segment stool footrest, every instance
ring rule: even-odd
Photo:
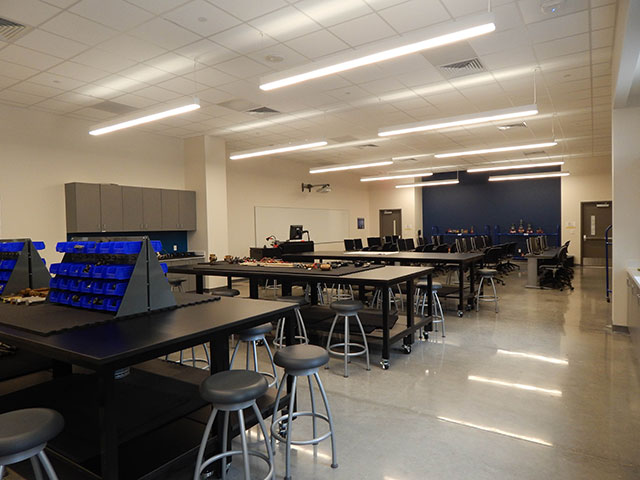
[[[353,356],[357,356],[365,354],[367,349],[363,344],[348,342],[349,349],[356,347],[361,350],[354,352],[350,352],[346,355],[350,357]],[[339,347],[345,348],[345,343],[337,343],[335,344],[331,344],[327,349],[330,354],[337,356],[344,357],[346,352],[335,351],[334,348]]]
[[[274,419],[271,428],[272,437],[281,442],[287,442],[287,438],[281,435],[278,430],[280,423],[284,421],[289,422],[289,414],[285,414]],[[290,442],[293,445],[305,445],[318,444],[322,441],[330,437],[332,432],[330,430],[324,434],[314,438],[306,440],[295,440],[291,439]],[[315,413],[308,411],[300,411],[298,412],[294,412],[291,416],[294,420],[298,417],[314,417],[323,420],[330,426],[328,416],[320,413]]]

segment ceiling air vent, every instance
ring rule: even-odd
[[[127,105],[107,100],[89,107],[100,110],[119,115],[127,114],[132,112],[138,110],[137,108]]]
[[[463,72],[468,73],[475,73],[480,72],[485,70],[484,67],[478,58],[472,58],[470,59],[464,60],[444,65],[439,66],[440,70],[450,74]]]
[[[546,151],[542,150],[537,150],[539,151],[530,151],[524,152],[524,155],[527,156],[537,156],[541,155],[545,156],[547,155]]]
[[[525,122],[518,122],[516,123],[509,124],[503,125],[501,125],[497,127],[499,130],[504,131],[516,128],[527,128],[527,126]]]
[[[259,106],[261,107],[254,108],[250,109],[245,112],[252,115],[254,115],[263,117],[266,116],[279,114],[282,113],[274,109],[264,106]]]
[[[26,33],[30,30],[30,27],[20,24],[4,18],[0,18],[0,40],[11,42],[18,39],[18,38]]]
[[[362,145],[358,145],[355,147],[359,149],[372,148],[378,148],[378,145],[372,144],[360,144]]]

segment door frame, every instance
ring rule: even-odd
[[[583,212],[584,204],[588,204],[609,203],[610,205],[612,216],[612,220],[613,222],[612,200],[602,200],[598,201],[592,200],[587,201],[580,201],[580,218],[579,222],[580,228],[579,232],[580,252],[580,265],[584,265],[584,254],[583,221]]]
[[[402,237],[402,209],[400,208],[385,208],[383,209],[379,209],[379,234],[381,238],[383,237],[381,229],[382,225],[382,220],[384,213],[382,212],[387,211],[397,211],[399,214],[399,228],[397,228],[401,231],[397,234],[400,237]]]

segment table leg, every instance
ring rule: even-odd
[[[538,258],[531,256],[527,257],[527,283],[526,288],[539,288],[538,269]]]
[[[389,369],[390,366],[389,339],[390,334],[389,329],[389,289],[386,285],[380,287],[382,291],[382,322],[383,338],[381,366],[384,370]]]
[[[458,276],[459,274],[459,295],[458,312],[458,316],[463,316],[464,312],[464,267],[462,262],[460,262]]]
[[[413,302],[414,284],[413,279],[409,279],[406,283],[407,294],[406,295],[406,320],[407,328],[411,328],[414,323],[414,313]],[[410,354],[411,346],[414,342],[414,334],[412,333],[404,338],[404,347],[406,352],[407,346]]]
[[[199,274],[196,274],[196,293],[201,294],[205,293],[204,292],[204,284],[203,275]]]
[[[250,278],[250,298],[254,299],[258,299],[259,297],[258,281],[257,278]]]
[[[227,288],[231,289],[233,284],[232,277],[233,276],[227,276]]]
[[[117,480],[119,475],[118,454],[117,427],[117,416],[115,400],[115,383],[113,371],[107,371],[100,374],[99,381],[99,411],[100,433],[101,463],[101,475],[103,480]]]
[[[475,302],[475,262],[472,261],[470,264],[470,286],[469,290],[470,296],[468,302],[471,309],[473,309]]]
[[[429,295],[428,296],[428,306],[427,304],[428,310],[428,315],[432,317],[433,315],[433,295],[431,294]],[[427,287],[429,292],[433,292],[433,280],[432,273],[428,273],[428,283]],[[430,326],[429,330],[432,330],[432,324],[430,324]]]
[[[72,365],[68,363],[63,362],[56,360],[52,360],[52,373],[54,378],[58,378],[68,376],[72,374]]]
[[[292,282],[283,280],[282,283],[282,296],[291,296],[292,294]]]
[[[318,303],[318,283],[313,281],[309,283],[311,291],[310,292],[310,296],[311,304],[313,305],[317,305]]]
[[[366,290],[365,285],[359,285],[359,300],[364,303],[366,299]]]
[[[229,339],[227,335],[217,335],[210,340],[209,347],[211,354],[211,363],[210,370],[211,374],[229,370]],[[213,445],[213,452],[222,452],[222,442],[224,427],[222,415],[218,415],[214,422],[213,431],[216,432],[216,440]],[[215,477],[220,479],[221,473],[220,462],[216,462],[213,471]],[[227,450],[231,450],[231,435],[227,435],[228,441]],[[230,458],[225,461],[230,464]]]

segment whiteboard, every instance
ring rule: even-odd
[[[304,230],[308,230],[312,241],[316,243],[331,243],[338,242],[342,243],[345,238],[349,238],[349,210],[281,207],[272,207],[254,206],[255,220],[255,245],[260,247],[268,243],[264,240],[271,235],[275,235],[277,239],[283,241],[289,238],[289,225],[303,225]],[[302,237],[306,239],[306,234]]]

